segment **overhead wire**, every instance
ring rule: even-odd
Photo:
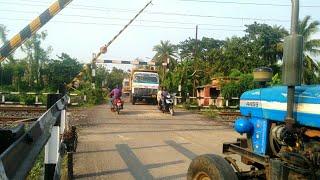
[[[210,26],[229,27],[242,27],[244,26],[236,25],[217,24],[200,23],[190,22],[171,21],[153,20],[140,19],[135,21],[142,22],[161,23],[173,24],[188,25],[197,25]],[[86,18],[99,19],[118,20],[128,21],[130,19],[124,18],[111,17],[97,16],[84,15],[72,14],[60,14],[57,16],[68,17],[77,17]],[[28,13],[33,14],[33,12],[27,11],[22,11],[8,10],[4,10],[4,11],[20,13]]]
[[[71,21],[70,21],[52,20],[52,22],[64,23],[75,24],[93,25],[97,25],[112,26],[122,26],[125,24],[109,23],[101,23],[89,22]],[[170,26],[166,26],[148,25],[140,25],[134,24],[130,26],[133,26],[138,27],[155,28],[159,28],[182,29],[189,29],[194,30],[194,27],[188,27]],[[235,31],[239,32],[240,31],[244,31],[241,29],[233,29],[215,28],[201,28],[204,30],[208,30],[225,31]],[[28,19],[14,18],[4,18],[0,17],[0,19],[5,20],[14,20],[29,21]]]
[[[269,18],[258,18],[242,17],[224,16],[205,15],[196,14],[180,13],[162,12],[145,12],[148,14],[167,15],[165,16],[176,16],[193,17],[210,18],[224,19],[241,20],[247,20],[262,21],[279,22],[291,22],[288,20],[279,19]],[[0,11],[4,11],[11,12],[9,11],[14,11],[16,10],[2,10]],[[119,12],[125,12],[121,10],[120,10]],[[27,12],[25,11],[20,11],[21,12]],[[18,11],[16,11],[16,12],[20,12]],[[117,11],[119,10],[114,10]],[[104,12],[106,12],[105,10]]]
[[[291,4],[287,4],[269,3],[263,3],[247,2],[229,1],[225,1],[207,0],[178,0],[176,1],[191,2],[209,3],[224,4],[228,4],[245,5],[263,6],[284,7],[291,7]],[[306,8],[319,8],[320,6],[320,5],[302,5],[299,7]]]
[[[207,3],[224,4],[229,4],[244,5],[261,6],[265,6],[282,7],[291,7],[291,4],[287,4],[271,3],[265,3],[247,2],[231,1],[227,1],[209,0],[176,0],[174,1],[188,2],[192,2]],[[300,5],[301,8],[319,8],[320,6],[320,5]],[[104,7],[85,5],[76,5],[78,4],[72,6],[82,7],[97,8],[99,8],[100,9]],[[47,4],[46,2],[34,0],[28,0],[28,2],[34,2],[38,3]],[[14,3],[14,0],[13,2],[11,1],[10,3]],[[22,1],[17,1],[20,2]],[[15,2],[17,2],[16,0]],[[95,2],[97,2],[96,0]]]

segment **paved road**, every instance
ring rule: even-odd
[[[128,179],[186,179],[186,173],[191,159],[198,155],[206,153],[212,153],[221,154],[223,142],[228,142],[233,141],[240,136],[229,127],[207,119],[201,115],[195,114],[181,110],[177,110],[176,114],[173,118],[168,114],[163,114],[157,110],[155,106],[145,105],[126,105],[124,109],[119,116],[107,110],[105,105],[87,109],[87,117],[84,119],[79,128],[79,138],[78,151],[74,157],[74,171],[75,179],[117,179],[121,180]]]

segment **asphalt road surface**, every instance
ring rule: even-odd
[[[86,109],[86,115],[79,124],[79,142],[77,152],[74,156],[74,175],[75,179],[116,179],[120,180],[133,179],[186,179],[186,175],[189,164],[193,158],[198,155],[210,153],[221,154],[223,142],[231,142],[236,140],[239,135],[233,131],[231,127],[209,119],[201,115],[192,113],[182,110],[176,110],[175,116],[164,114],[157,110],[156,106],[148,105],[130,105],[126,104],[124,110],[120,112],[120,115],[110,112],[106,105],[97,106]]]

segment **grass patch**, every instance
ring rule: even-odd
[[[33,168],[31,170],[27,176],[26,180],[32,180],[43,179],[44,175],[44,150],[42,150],[37,159],[35,163]],[[68,175],[68,161],[67,154],[63,157],[61,167],[61,180],[69,180]]]
[[[67,154],[63,157],[61,167],[61,180],[66,180],[70,179],[68,177],[68,161]]]
[[[209,110],[201,111],[201,115],[202,114],[211,119],[215,119],[218,115],[218,112],[214,110],[208,109]]]
[[[29,180],[41,179],[43,178],[44,166],[44,150],[42,150],[35,162],[34,166],[29,173],[26,179]]]

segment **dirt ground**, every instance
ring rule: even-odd
[[[218,154],[222,155],[222,146],[223,142],[231,142],[236,140],[240,135],[233,131],[231,126],[216,121],[210,120],[203,116],[182,110],[176,110],[175,116],[164,114],[157,110],[156,106],[146,105],[132,105],[126,104],[123,111],[119,115],[111,112],[106,105],[102,105],[98,106],[70,111],[72,119],[71,123],[78,126],[79,138],[79,142],[77,152],[74,157],[74,175],[75,179],[117,179],[121,180],[126,179],[186,179],[186,175],[188,167],[192,159],[198,155],[210,153]]]

